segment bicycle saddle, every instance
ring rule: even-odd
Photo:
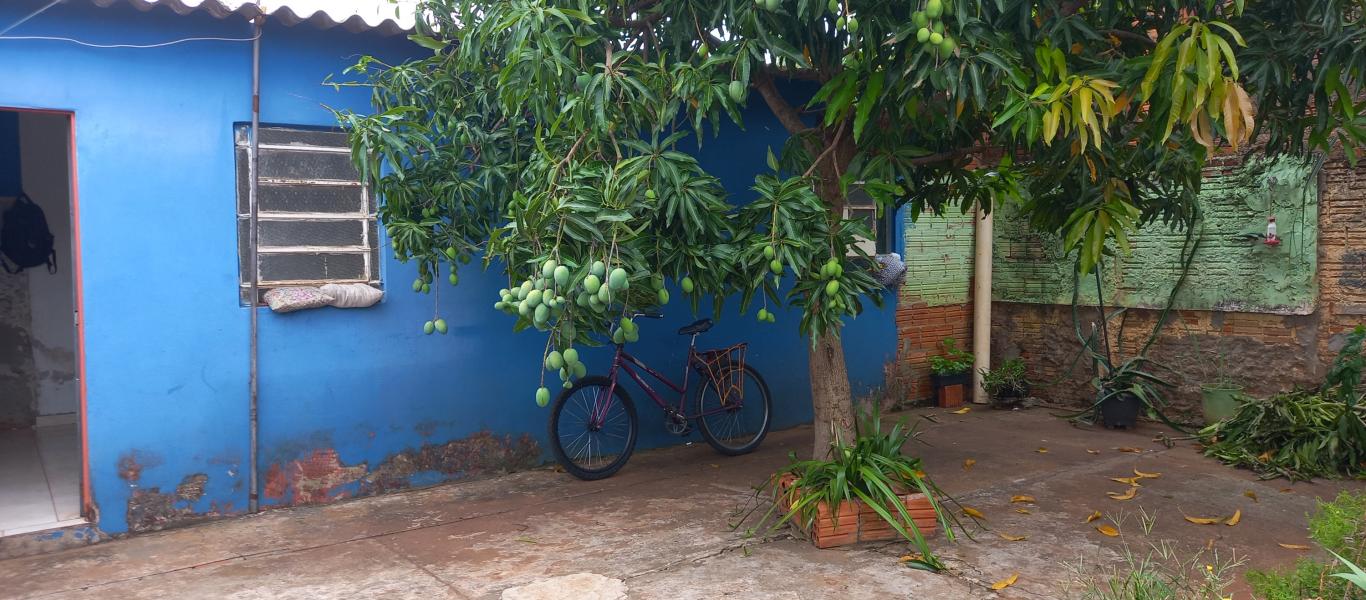
[[[713,325],[713,321],[709,318],[703,318],[679,329],[678,332],[681,335],[692,335],[702,333],[708,331]]]

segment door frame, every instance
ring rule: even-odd
[[[71,239],[70,248],[73,289],[73,322],[75,331],[76,373],[78,384],[78,399],[77,420],[80,463],[80,516],[93,524],[97,513],[91,488],[87,414],[87,384],[83,298],[82,256],[81,247],[75,111],[71,110],[0,106],[0,111],[47,114],[65,116],[67,126],[68,180]]]

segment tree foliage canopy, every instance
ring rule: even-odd
[[[803,308],[800,329],[814,336],[830,334],[881,294],[853,240],[870,232],[838,211],[851,186],[862,186],[885,211],[909,205],[910,214],[1016,202],[1037,228],[1062,234],[1088,272],[1107,251],[1126,251],[1128,233],[1144,223],[1193,224],[1201,169],[1213,148],[1258,140],[1265,151],[1302,154],[1340,148],[1353,158],[1364,132],[1357,103],[1366,59],[1361,3],[1344,0],[912,0],[423,0],[417,41],[433,56],[392,66],[366,56],[353,69],[373,91],[374,114],[338,114],[352,134],[355,161],[385,201],[380,211],[398,258],[419,263],[418,289],[473,255],[507,270],[509,286],[495,305],[526,326],[551,332],[548,350],[586,341],[593,331],[631,339],[635,326],[616,319],[669,301],[664,281],[678,281],[690,301],[741,294],[742,306],[792,304]],[[729,120],[743,126],[742,108],[765,104],[791,134],[752,185],[758,200],[741,206],[690,154]],[[798,98],[787,81],[805,82],[815,93]]]

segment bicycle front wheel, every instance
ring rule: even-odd
[[[767,384],[751,365],[725,367],[716,378],[707,379],[698,396],[698,420],[700,434],[714,449],[723,454],[733,456],[749,453],[756,449],[763,440],[770,426],[771,416],[771,399]]]
[[[555,458],[565,470],[579,479],[596,480],[611,476],[626,463],[633,451],[637,436],[637,416],[634,406],[626,392],[618,384],[610,395],[611,380],[601,376],[589,376],[581,379],[559,396],[552,410],[549,425],[549,438]]]

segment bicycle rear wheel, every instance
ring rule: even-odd
[[[765,437],[771,422],[771,398],[766,382],[751,365],[730,365],[722,370],[716,378],[707,379],[698,396],[698,417],[699,431],[708,444],[720,453],[733,456],[749,453],[758,447]]]
[[[552,410],[549,423],[549,438],[555,458],[567,472],[582,480],[596,480],[611,476],[626,463],[633,451],[637,436],[637,417],[634,405],[620,385],[616,386],[611,396],[607,393],[612,381],[604,376],[589,376],[581,379],[559,396]]]

